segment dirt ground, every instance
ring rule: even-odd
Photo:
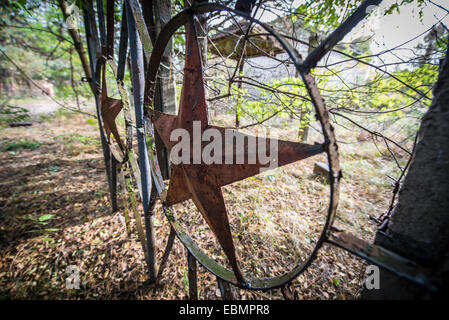
[[[158,285],[154,287],[147,285],[146,265],[133,220],[130,234],[125,230],[123,206],[117,213],[111,213],[107,184],[96,122],[84,115],[59,113],[57,117],[47,117],[29,127],[0,128],[0,299],[187,299],[188,293],[186,250],[177,239],[166,268]],[[308,255],[321,229],[327,206],[327,185],[324,178],[313,173],[314,161],[324,161],[324,156],[320,155],[240,182],[223,188],[237,252],[244,274],[250,277],[272,276],[287,272],[295,263]],[[376,174],[362,174],[385,167],[381,161],[362,154],[372,152],[359,147],[350,149],[342,146],[343,168],[348,170],[342,184],[337,226],[350,231],[367,240],[372,240],[377,227],[368,216],[378,216],[388,208],[391,191],[389,184],[375,180]],[[335,247],[324,245],[313,264],[287,287],[286,294],[289,299],[354,299],[359,294],[367,263]],[[224,261],[223,254],[200,215],[189,201],[176,206],[176,211],[194,240],[215,260]],[[200,266],[198,287],[200,299],[220,299],[216,278]],[[157,206],[155,216],[157,258],[161,259],[169,230],[167,222]],[[234,299],[284,299],[280,288],[262,292],[231,288]],[[80,289],[66,289],[67,268],[72,265],[78,266],[80,278]]]

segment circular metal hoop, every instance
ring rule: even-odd
[[[156,189],[163,204],[164,211],[179,239],[200,264],[219,278],[241,288],[257,290],[265,290],[281,287],[294,279],[308,267],[316,257],[318,251],[327,238],[335,217],[339,195],[339,183],[341,175],[336,138],[323,100],[312,76],[302,65],[302,59],[294,48],[279,35],[268,26],[253,18],[243,13],[218,4],[204,3],[198,3],[176,15],[164,26],[157,40],[152,53],[147,74],[146,101],[146,112],[150,118],[148,108],[153,109],[152,103],[157,74],[163,53],[173,34],[181,27],[187,23],[192,15],[222,11],[226,11],[232,14],[246,19],[250,22],[259,25],[279,42],[301,75],[314,106],[317,118],[320,122],[325,140],[324,147],[328,160],[330,170],[329,177],[330,194],[327,214],[325,224],[318,240],[313,250],[305,260],[283,275],[274,277],[246,279],[242,282],[237,281],[234,272],[224,267],[211,258],[200,249],[176,220],[172,209],[165,204],[166,193],[159,169],[156,163],[152,163],[152,173]]]

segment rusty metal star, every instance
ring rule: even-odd
[[[226,163],[225,159],[228,154],[223,146],[223,158],[221,163],[206,164],[203,160],[198,164],[194,164],[192,160],[195,151],[192,146],[190,153],[190,163],[171,164],[171,177],[167,195],[165,200],[167,205],[172,205],[186,200],[191,199],[199,210],[217,239],[229,261],[238,282],[244,282],[237,260],[226,208],[221,187],[260,173],[267,165],[259,160],[253,161],[248,160],[250,155],[261,146],[260,140],[252,140],[257,142],[255,148],[247,143],[244,146],[244,164]],[[193,140],[193,121],[201,121],[201,134],[207,129],[213,128],[219,131],[224,140],[226,129],[208,124],[208,118],[201,55],[194,25],[192,22],[187,25],[186,54],[183,81],[178,116],[170,115],[155,111],[150,111],[152,120],[165,146],[170,151],[178,141],[170,141],[171,132],[178,128],[187,130]],[[270,146],[273,142],[278,144],[277,166],[282,166],[314,155],[324,151],[323,145],[314,145],[267,138],[263,143]],[[239,135],[244,138],[256,138],[251,136],[234,131],[234,135]],[[236,153],[236,146],[231,150]],[[202,147],[208,143],[202,142]]]

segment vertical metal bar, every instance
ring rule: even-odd
[[[144,49],[144,54],[148,62],[150,57],[153,47],[149,33],[145,22],[143,16],[143,14],[138,1],[136,0],[127,0],[128,5],[130,9],[127,16],[129,21],[133,17],[134,22],[138,31],[139,36]]]
[[[92,90],[94,94],[96,106],[96,110],[99,127],[101,141],[105,164],[111,201],[111,206],[114,213],[118,208],[116,198],[116,176],[112,175],[112,167],[117,167],[111,163],[112,159],[110,150],[105,136],[101,114],[99,95],[99,88],[97,87],[96,70],[96,61],[98,57],[98,52],[96,52],[99,44],[95,43],[99,40],[95,36],[96,32],[92,29],[96,27],[95,18],[93,10],[93,6],[88,4],[88,8],[84,12],[84,19],[86,31],[89,56],[92,75]]]
[[[188,267],[189,292],[189,299],[192,300],[198,300],[197,281],[197,263],[195,257],[188,251],[187,257]]]
[[[174,77],[175,73],[172,66],[172,52],[173,48],[172,44],[172,40],[170,40],[162,57],[161,63],[169,67],[169,69],[164,68],[160,68],[156,82],[154,100],[154,109],[169,114],[176,114],[176,97]],[[170,0],[155,0],[153,3],[155,26],[154,32],[156,37],[158,36],[161,30],[171,17],[171,4]],[[155,140],[158,160],[162,176],[165,180],[170,178],[170,166],[169,153],[158,133],[155,131]],[[146,27],[149,27],[148,22]]]
[[[83,10],[84,20],[84,24],[86,32],[86,40],[88,49],[88,53],[91,71],[92,78],[94,77],[95,73],[96,50],[96,43],[94,35],[92,30],[91,19],[90,15],[92,14],[90,7],[89,9],[85,9]],[[94,82],[92,80],[91,82],[91,86],[92,86]],[[90,0],[89,3],[91,3]],[[93,91],[93,86],[92,89]]]
[[[131,77],[133,90],[138,146],[139,164],[141,177],[142,195],[142,199],[145,216],[147,248],[147,252],[149,272],[149,278],[150,282],[155,282],[155,264],[154,243],[153,239],[154,235],[152,216],[147,214],[149,209],[150,201],[151,184],[150,167],[148,156],[144,126],[143,95],[144,97],[144,75],[143,52],[142,45],[128,1],[126,1],[127,16],[131,63]]]
[[[107,27],[107,36],[106,49],[106,53],[108,57],[113,58],[114,54],[114,34],[115,29],[114,22],[115,22],[114,15],[115,0],[107,0],[107,7],[106,5],[107,13],[106,17]]]
[[[123,81],[125,72],[126,62],[128,43],[128,35],[127,22],[126,11],[126,7],[124,4],[122,12],[122,18],[120,34],[120,38],[118,58],[117,75],[118,80]]]
[[[95,45],[93,49],[94,49],[97,54],[94,61],[96,61],[96,57],[100,55],[101,53],[101,46],[99,38],[97,25],[96,23],[94,5],[93,0],[88,0],[86,1],[87,7],[87,11],[89,14],[89,19],[88,21],[90,25],[90,31]]]
[[[105,53],[106,43],[106,29],[105,22],[104,7],[103,0],[98,0],[96,1],[97,5],[97,9],[99,25],[100,37],[100,41],[103,54]]]
[[[114,7],[114,0],[107,0],[107,29],[106,48],[105,53],[108,58],[113,58],[114,52]],[[111,157],[110,162],[111,160],[110,185],[110,191],[111,201],[112,207],[114,212],[118,210],[117,199],[117,170],[118,164],[114,157]]]
[[[117,172],[119,165],[117,161],[114,157],[110,157],[110,166],[111,170],[110,175],[110,194],[111,202],[112,212],[114,212],[118,211],[117,194],[117,182],[118,184],[117,177]]]
[[[159,280],[165,268],[166,263],[169,257],[171,250],[173,246],[176,234],[175,230],[171,227],[166,246],[163,256],[160,263],[159,268],[157,275],[157,279]]]
[[[231,300],[233,299],[229,284],[218,277],[217,278],[217,282],[220,293],[223,300]]]
[[[140,4],[141,4],[143,17],[152,43],[154,47],[156,40],[155,23],[154,18],[155,20],[155,13],[153,9],[153,8],[155,4],[155,0],[149,0],[151,1],[143,0],[139,0]]]

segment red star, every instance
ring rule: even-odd
[[[181,127],[190,133],[190,163],[171,164],[171,177],[166,202],[169,206],[191,198],[218,240],[224,251],[235,274],[237,281],[243,282],[243,278],[238,266],[226,209],[221,187],[231,183],[257,174],[268,166],[257,160],[250,164],[247,156],[255,152],[254,147],[250,148],[247,142],[244,146],[244,164],[225,164],[226,152],[223,152],[221,164],[205,164],[202,159],[200,164],[193,164],[193,157],[199,157],[193,154],[193,121],[201,121],[201,135],[206,129],[213,128],[221,132],[223,151],[226,151],[224,147],[225,128],[208,125],[207,107],[202,69],[202,61],[194,28],[190,22],[187,27],[186,54],[183,83],[178,116],[170,115],[155,111],[151,111],[153,122],[166,147],[170,150],[179,142],[170,140],[171,131]],[[285,165],[314,155],[324,151],[323,145],[312,145],[273,139],[266,139],[268,145],[278,142],[278,149],[277,166]],[[248,138],[256,138],[251,136],[235,132],[235,134]],[[260,140],[256,140],[257,151],[261,144]],[[209,143],[202,142],[202,148]],[[232,152],[236,152],[235,145]]]

